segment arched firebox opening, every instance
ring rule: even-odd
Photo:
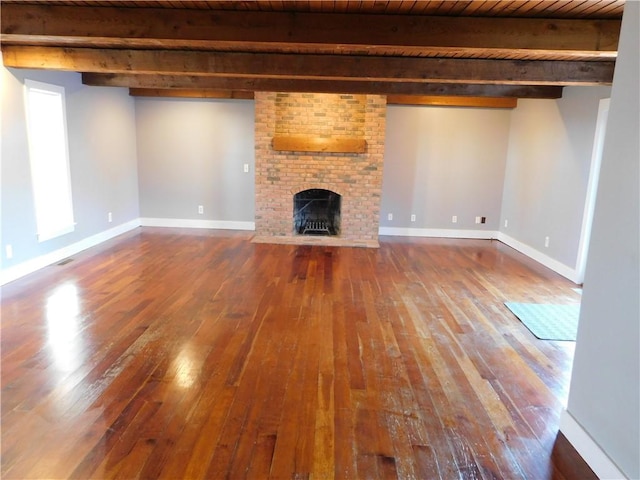
[[[340,235],[341,203],[341,195],[329,190],[321,189],[309,189],[294,194],[293,205],[294,233],[301,235]]]

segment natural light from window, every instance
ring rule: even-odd
[[[74,227],[66,127],[64,87],[29,80],[25,80],[26,106],[31,173],[37,225],[38,241],[44,241],[72,231]]]

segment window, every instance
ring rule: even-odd
[[[72,204],[66,123],[64,88],[25,79],[25,99],[31,173],[36,216],[38,239],[40,242],[74,231],[73,208]]]

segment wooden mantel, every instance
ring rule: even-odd
[[[274,150],[279,151],[319,152],[330,153],[348,153],[358,154],[366,152],[366,140],[359,138],[329,138],[306,136],[297,136],[277,135],[272,138],[272,146]]]

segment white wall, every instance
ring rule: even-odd
[[[254,222],[254,102],[245,100],[204,100],[136,98],[136,126],[138,142],[138,168],[141,217],[155,219],[188,219],[196,221],[239,222]],[[197,205],[204,206],[204,214],[198,215]],[[249,173],[243,173],[244,164],[249,164]],[[216,223],[222,227],[226,223]]]
[[[640,43],[640,2],[626,2],[624,12],[618,58],[616,64],[590,247],[588,256],[571,386],[563,430],[601,478],[620,478],[615,469],[607,468],[607,461],[611,460],[629,478],[640,479],[640,112],[640,97],[638,91],[640,80],[640,65],[638,51]],[[596,462],[589,441],[604,452],[604,462]],[[580,426],[586,434],[581,442]]]
[[[510,109],[492,109],[419,106],[388,106],[387,112],[384,173],[380,225],[384,227],[395,227],[419,229],[497,230],[500,218],[501,199],[509,132]],[[475,216],[486,216],[487,224],[475,224]],[[454,225],[451,220],[454,215],[458,217],[458,222]],[[416,215],[416,222],[410,222],[411,213]],[[387,220],[388,212],[393,214],[393,221]]]
[[[85,87],[77,73],[11,69],[0,66],[2,104],[1,187],[1,215],[2,266],[3,270],[67,247],[139,218],[136,158],[136,138],[134,104],[126,89]],[[75,232],[40,243],[37,238],[34,206],[32,194],[23,91],[24,78],[65,86],[70,167],[74,215],[76,224]],[[5,248],[7,244],[12,246],[14,257],[6,259]],[[112,212],[114,222],[108,223],[108,212]]]
[[[599,100],[610,95],[610,87],[566,87],[562,98],[557,100],[521,99],[512,113],[501,212],[500,231],[516,241],[537,251],[571,269],[575,269],[576,265],[595,133]],[[549,248],[545,247],[545,239],[549,236]]]

